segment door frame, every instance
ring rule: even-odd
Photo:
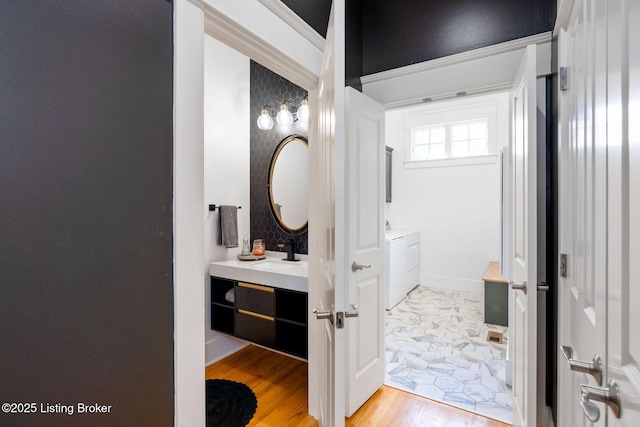
[[[204,354],[205,302],[203,275],[206,263],[204,259],[204,225],[203,166],[201,162],[203,151],[203,113],[204,37],[209,35],[303,88],[312,95],[317,92],[318,76],[295,60],[208,4],[198,0],[179,0],[174,3],[174,152],[173,156],[174,180],[174,352],[174,425],[205,425],[205,391],[202,385],[205,362]],[[316,390],[309,387],[309,413],[313,415]],[[309,362],[315,358],[314,336],[309,336]],[[310,130],[309,141],[315,139]]]

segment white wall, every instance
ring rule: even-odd
[[[201,273],[204,265],[203,249],[203,171],[202,167],[203,109],[202,99],[203,87],[203,36],[204,14],[201,7],[187,0],[177,0],[174,4],[174,124],[174,303],[175,369],[175,426],[205,426],[205,396],[203,384],[204,352],[203,338],[204,296]]]
[[[248,58],[209,36],[205,34],[204,48],[204,204],[229,204],[243,207],[238,212],[238,236],[240,245],[245,233],[249,234],[250,206],[250,187],[249,172],[250,150],[250,110],[250,62]],[[210,289],[208,268],[210,262],[231,259],[236,256],[240,248],[226,248],[218,244],[219,230],[218,224],[219,210],[210,213],[207,209],[205,216],[204,231],[204,247],[205,267],[203,285],[205,289],[205,363],[210,364],[243,347],[246,343],[216,332],[210,329]]]
[[[386,204],[386,217],[392,228],[418,230],[421,234],[421,285],[483,292],[482,276],[490,260],[500,260],[501,235],[500,214],[501,209],[500,190],[500,149],[509,144],[509,116],[508,95],[504,93],[496,95],[487,95],[451,101],[436,102],[419,106],[386,111],[386,145],[393,147],[392,202]],[[411,169],[405,169],[404,164],[405,139],[404,116],[450,108],[456,103],[491,99],[498,101],[497,119],[497,161],[489,164]]]

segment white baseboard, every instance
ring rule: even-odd
[[[420,285],[428,287],[446,289],[468,292],[480,293],[484,292],[483,280],[473,280],[458,278],[429,275],[421,275]]]
[[[208,366],[233,354],[250,344],[246,341],[221,334],[217,334],[215,338],[205,343],[205,366]]]

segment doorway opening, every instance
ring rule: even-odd
[[[307,91],[268,68],[254,61],[246,54],[210,35],[204,33],[204,205],[237,205],[237,228],[238,246],[225,247],[220,241],[219,210],[207,212],[204,225],[205,245],[204,257],[207,271],[205,279],[205,361],[208,377],[210,366],[241,356],[243,363],[251,365],[263,363],[271,372],[280,371],[285,372],[292,357],[302,362],[294,365],[306,369],[308,353],[306,318],[306,291],[280,292],[279,288],[270,287],[275,313],[250,317],[244,312],[240,314],[236,303],[240,284],[235,278],[210,279],[210,264],[227,260],[237,260],[244,238],[251,242],[260,238],[268,255],[279,261],[287,256],[288,248],[296,260],[296,269],[307,268],[308,242],[306,228],[295,222],[295,232],[288,232],[282,224],[291,205],[281,206],[279,223],[272,213],[269,189],[274,168],[272,164],[279,158],[275,153],[282,153],[282,143],[288,141],[288,136],[295,135],[295,141],[308,141],[308,123],[296,117],[299,106],[308,95]],[[258,129],[257,119],[268,105],[270,115],[275,115],[282,104],[286,104],[296,120],[288,126],[273,125],[272,129]],[[279,387],[291,387],[307,396],[307,374],[303,383],[298,380],[292,385],[287,383],[287,375],[275,376]],[[252,352],[251,342],[269,348],[259,353]],[[241,371],[228,372],[234,381],[243,381]],[[288,304],[298,308],[283,314],[278,308]],[[308,175],[307,169],[295,164],[295,173]],[[219,295],[214,287],[221,283],[229,288]],[[273,357],[265,358],[258,355],[273,351]],[[306,399],[304,407],[299,408],[309,417]],[[243,278],[254,288],[262,286]],[[308,180],[304,175],[304,180],[296,177],[295,184]],[[244,322],[241,331],[239,317]]]
[[[386,204],[386,218],[389,223],[387,265],[390,294],[398,287],[398,281],[409,281],[410,293],[396,305],[395,299],[387,312],[385,341],[387,362],[385,384],[506,422],[511,422],[512,394],[507,373],[508,308],[506,283],[498,283],[488,298],[483,277],[492,261],[499,266],[502,260],[501,151],[510,144],[509,92],[502,92],[390,110],[386,114],[387,144],[393,148],[393,200]],[[417,251],[419,260],[417,280],[414,265],[405,263],[411,256],[400,256],[406,274],[397,276],[398,266],[394,264],[394,246],[406,246],[409,254]],[[485,319],[485,297],[493,310],[501,315],[497,319]],[[411,236],[417,233],[420,240],[398,240],[399,235]]]

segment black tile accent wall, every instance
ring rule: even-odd
[[[260,130],[257,126],[257,120],[264,105],[269,103],[277,111],[283,100],[292,100],[294,106],[299,106],[302,100],[308,94],[305,90],[257,63],[251,60],[250,69],[250,197],[251,210],[250,215],[250,237],[251,241],[259,238],[264,239],[266,250],[278,250],[277,245],[293,238],[296,245],[296,253],[308,254],[308,235],[306,231],[302,234],[294,236],[283,231],[277,223],[270,209],[267,185],[271,159],[276,148],[283,139],[292,134],[301,135],[308,139],[308,127],[295,121],[291,129],[281,130],[275,122],[272,130]]]

